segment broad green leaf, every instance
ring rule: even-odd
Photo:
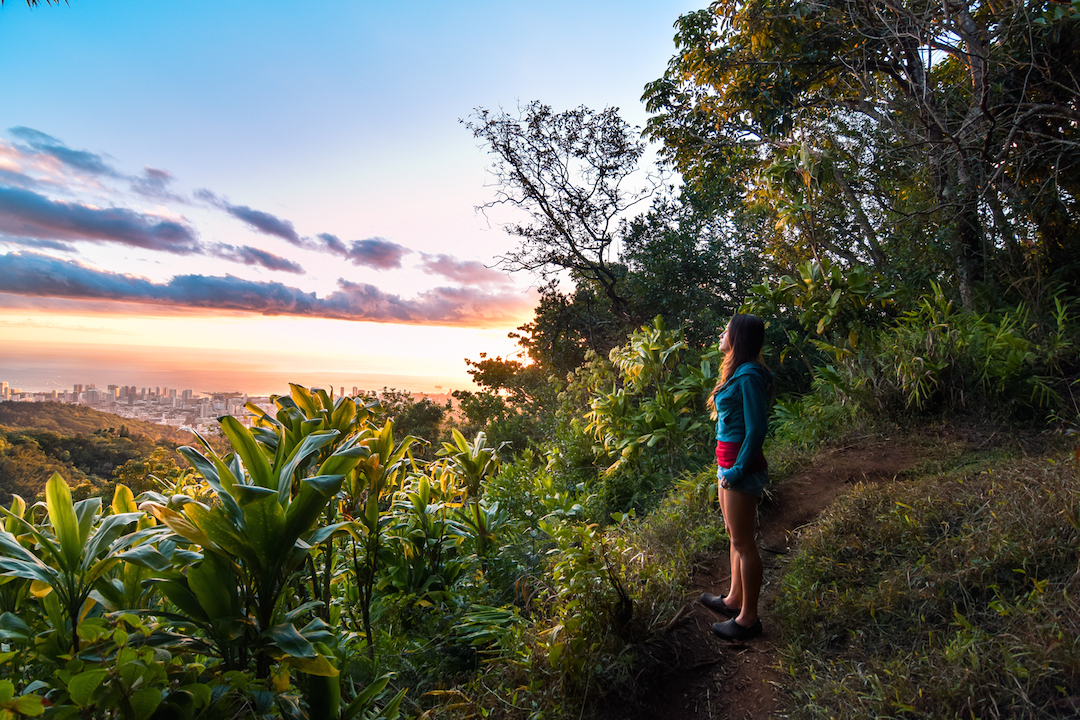
[[[310,434],[293,450],[283,467],[278,468],[278,490],[280,503],[284,504],[288,501],[291,489],[292,477],[298,466],[308,457],[341,435],[337,430],[329,430]]]
[[[309,545],[314,547],[326,541],[328,538],[349,535],[355,539],[359,539],[360,535],[357,530],[357,524],[352,521],[347,521],[319,527],[308,534],[302,534],[304,541]]]
[[[10,558],[0,558],[0,571],[5,575],[39,581],[53,587],[60,583],[60,576],[56,571],[38,562],[34,563]]]
[[[324,389],[318,388],[312,388],[312,393],[319,401],[319,405],[317,408],[317,412],[320,417],[329,418],[328,410],[332,410],[333,402],[329,394]]]
[[[331,425],[336,429],[344,433],[352,422],[356,415],[356,406],[354,401],[350,398],[345,397],[338,400],[331,416]]]
[[[102,503],[101,498],[95,497],[85,499],[74,504],[74,509],[78,522],[80,543],[84,545],[89,537],[96,518],[100,513]]]
[[[236,484],[236,480],[215,454],[216,464],[194,448],[187,445],[176,450],[191,463],[196,470],[210,485],[227,509],[231,508],[239,515],[239,509],[232,498],[231,491],[232,486]],[[221,477],[222,470],[227,476],[227,480]]]
[[[185,539],[204,548],[213,548],[217,547],[208,537],[185,516],[194,508],[201,507],[197,504],[190,504],[185,506],[185,515],[182,515],[171,509],[152,502],[144,503],[143,507],[147,509],[168,528]]]
[[[276,454],[279,444],[279,434],[273,430],[263,427],[251,427],[251,432],[256,441],[263,445]],[[274,427],[280,428],[280,423],[273,421]]]
[[[282,555],[289,550],[295,540],[295,536],[290,536],[285,533],[286,524],[284,511],[274,495],[249,504],[244,507],[247,538],[258,559],[263,572],[275,572]]]
[[[288,656],[284,657],[282,661],[306,674],[327,677],[335,677],[339,674],[339,670],[324,656],[320,654],[312,658],[307,658]]]
[[[88,618],[79,624],[77,631],[78,636],[82,639],[90,643],[94,643],[110,634],[110,629],[106,623],[100,618]]]
[[[279,427],[281,425],[260,407],[252,402],[248,402],[244,405],[246,410],[259,421],[265,422],[275,427]]]
[[[385,720],[397,720],[400,714],[399,709],[409,688],[403,688],[381,708],[380,713]]]
[[[285,537],[294,539],[310,530],[331,498],[339,491],[345,476],[338,475],[334,476],[318,476],[301,480],[299,493],[290,505],[285,515]]]
[[[313,397],[310,391],[302,386],[296,384],[290,383],[290,397],[298,408],[309,418],[315,415],[318,411]]]
[[[95,693],[107,675],[107,671],[103,669],[92,669],[80,673],[74,676],[68,684],[68,690],[73,702],[82,707],[87,706],[91,701]]]
[[[44,568],[45,566],[38,558],[19,543],[16,537],[10,532],[6,530],[0,530],[0,550],[8,555],[21,560],[39,565]],[[58,551],[53,544],[39,534],[35,530],[33,533],[38,541],[44,546],[51,550],[55,559],[59,561]]]
[[[233,488],[233,492],[236,499],[242,509],[249,504],[255,502],[272,495],[276,500],[277,492],[275,488],[252,485],[237,484]]]
[[[248,540],[244,535],[244,524],[237,528],[221,508],[208,509],[202,506],[188,505],[185,512],[190,518],[192,523],[209,538],[216,547],[231,555],[243,558],[247,562],[255,561],[255,556]],[[246,523],[241,514],[241,523]]]
[[[70,490],[67,484],[59,474],[54,472],[46,484],[46,504],[50,521],[60,547],[61,556],[66,569],[73,570],[77,567],[83,548],[83,544],[79,536],[79,524],[72,503]]]
[[[356,696],[352,702],[348,705],[342,714],[342,720],[349,720],[368,708],[375,698],[379,696],[393,677],[393,674],[387,674],[382,676],[366,686],[364,690]]]
[[[370,532],[377,532],[380,512],[379,506],[378,497],[374,495],[369,495],[366,501],[365,515],[364,518]]]
[[[12,613],[5,612],[0,615],[0,631],[11,633],[16,633],[27,634],[31,632],[30,626],[20,618]]]
[[[134,523],[144,515],[140,511],[108,516],[102,521],[94,535],[86,545],[83,553],[81,567],[85,569],[93,563],[107,550],[126,528],[127,524]],[[134,540],[135,535],[133,532],[129,538],[129,543]]]
[[[109,611],[116,611],[124,609],[126,605],[123,583],[118,579],[99,578],[90,594],[90,598]],[[81,634],[84,623],[78,627]]]
[[[154,712],[161,703],[161,691],[154,688],[143,688],[134,691],[130,694],[129,699],[136,720],[147,720]]]
[[[173,694],[182,693],[186,692],[193,696],[195,702],[198,707],[204,707],[210,703],[212,695],[212,690],[208,685],[201,683],[191,683],[193,684],[184,685],[178,688]]]
[[[161,572],[171,569],[172,565],[169,559],[161,553],[152,545],[146,544],[137,546],[118,555],[119,559]]]
[[[317,475],[345,475],[355,468],[363,458],[369,454],[369,448],[360,445],[337,451],[324,461],[318,470]]]
[[[189,568],[187,574],[188,585],[210,618],[230,617],[238,614],[239,609],[236,602],[236,577],[231,563],[215,553],[206,553],[203,562]]]
[[[187,583],[185,579],[174,579],[152,578],[148,582],[158,587],[169,601],[188,617],[200,622],[206,622],[210,619]]]
[[[117,484],[115,490],[111,506],[114,514],[132,513],[139,511],[132,492],[125,484]]]
[[[0,704],[6,703],[14,697],[14,686],[12,682],[8,680],[0,680]]]
[[[240,457],[252,481],[256,485],[273,489],[275,480],[273,476],[269,462],[250,431],[241,422],[231,415],[226,415],[219,418],[220,427],[229,440],[234,450]]]
[[[291,623],[283,623],[272,627],[263,632],[261,636],[269,639],[283,652],[287,655],[294,658],[313,658],[320,657],[311,642],[304,638]]]
[[[35,694],[24,694],[15,700],[14,706],[14,710],[22,715],[30,717],[40,717],[44,712],[43,698]]]
[[[13,494],[10,510],[5,514],[9,515],[5,520],[5,527],[8,532],[15,533],[18,526],[18,519],[22,517],[26,511],[26,504],[23,498],[17,494]]]

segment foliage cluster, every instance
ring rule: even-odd
[[[983,314],[961,312],[937,285],[894,318],[885,314],[893,298],[867,286],[860,272],[843,276],[844,281],[815,287],[815,279],[823,277],[821,267],[811,261],[803,266],[804,283],[785,277],[774,285],[759,285],[747,306],[757,312],[774,313],[785,303],[795,311],[802,328],[785,352],[798,353],[812,370],[812,392],[784,397],[777,402],[774,422],[781,433],[813,445],[838,434],[840,429],[882,421],[905,422],[932,414],[979,414],[1003,422],[1064,419],[1074,422],[1080,410],[1072,390],[1080,363],[1080,331],[1075,300],[1058,291],[1050,296],[1051,310],[1040,317],[1023,304]]]

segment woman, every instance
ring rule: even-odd
[[[729,621],[713,624],[713,632],[720,637],[729,640],[749,640],[763,631],[758,615],[758,601],[762,579],[762,566],[755,538],[756,507],[768,479],[768,465],[761,451],[767,429],[768,397],[771,375],[763,363],[761,353],[764,340],[764,323],[754,315],[736,314],[721,337],[720,348],[724,355],[719,381],[710,396],[710,404],[717,420],[717,448],[719,501],[725,525],[730,538],[731,584],[727,597],[705,594],[700,598],[703,604],[729,617]]]

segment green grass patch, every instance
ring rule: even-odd
[[[980,463],[973,460],[947,474],[927,476],[896,484],[861,486],[839,501],[800,542],[800,550],[784,579],[777,605],[777,617],[788,643],[781,663],[792,675],[798,717],[1025,718],[1075,717],[1080,705],[1080,483],[1077,465],[1065,461],[1016,459]]]

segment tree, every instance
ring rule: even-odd
[[[575,272],[570,274],[575,286],[572,292],[562,292],[555,281],[540,288],[540,301],[534,311],[534,320],[519,327],[519,332],[511,334],[526,351],[535,366],[542,368],[545,376],[553,376],[561,381],[570,372],[581,366],[589,350],[599,356],[606,356],[611,349],[624,341],[628,330],[626,324],[614,314],[611,305],[595,285]]]
[[[701,211],[690,202],[666,199],[655,203],[651,210],[627,223],[623,229],[621,258],[628,270],[626,278],[627,293],[638,316],[661,317],[668,326],[681,328],[690,346],[702,347],[716,339],[730,317],[749,294],[751,287],[760,282],[766,267],[755,233],[746,231],[747,225],[760,223],[760,213],[723,217]]]
[[[622,269],[610,259],[619,219],[630,209],[653,193],[659,181],[650,177],[640,189],[628,189],[628,180],[637,170],[645,145],[637,131],[620,118],[616,107],[597,112],[583,106],[557,114],[548,106],[535,100],[522,109],[519,117],[478,109],[472,121],[462,121],[496,158],[492,171],[496,181],[496,200],[478,209],[507,204],[528,212],[533,222],[508,226],[508,232],[522,239],[519,247],[502,258],[503,266],[511,271],[526,270],[539,273],[545,280],[562,271],[572,271],[599,285],[617,317],[632,325],[631,310],[621,288]]]
[[[677,52],[663,78],[647,86],[647,105],[654,114],[646,133],[665,142],[665,153],[691,186],[707,196],[720,188],[743,187],[746,201],[772,205],[780,239],[821,261],[868,262],[902,275],[912,262],[929,277],[948,269],[968,308],[994,259],[1009,257],[1049,265],[1075,262],[1080,159],[1080,26],[1072,13],[1047,0],[1026,4],[1018,2],[845,0],[825,4],[794,0],[724,0],[678,20]],[[925,266],[943,256],[951,258],[952,268]]]
[[[443,429],[443,422],[450,407],[449,401],[444,405],[440,405],[427,397],[422,397],[418,400],[408,391],[384,387],[381,393],[371,393],[370,397],[378,400],[384,417],[393,421],[396,431],[403,436],[414,436],[424,442],[417,445],[414,454],[421,458],[431,460],[438,448]]]

